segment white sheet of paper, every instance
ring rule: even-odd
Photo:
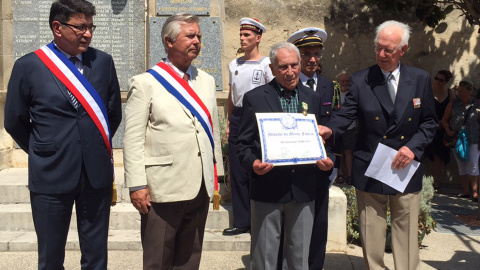
[[[394,158],[398,151],[385,145],[380,143],[377,148],[371,161],[370,164],[365,173],[366,176],[373,178],[390,186],[398,191],[403,192],[414,174],[418,168],[420,164],[419,162],[414,160],[404,169],[394,169],[391,164]]]

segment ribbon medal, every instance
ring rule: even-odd
[[[303,114],[305,116],[307,116],[308,106],[308,104],[304,102],[302,102]]]
[[[414,108],[420,108],[421,106],[421,102],[420,98],[414,98],[413,101]]]

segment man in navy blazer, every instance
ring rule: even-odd
[[[404,168],[414,160],[421,161],[425,148],[433,139],[438,123],[435,112],[434,101],[429,74],[422,70],[399,63],[407,49],[410,32],[410,27],[397,21],[387,21],[377,27],[375,46],[377,64],[352,75],[351,84],[344,103],[340,109],[320,132],[326,136],[344,132],[357,117],[359,124],[359,137],[354,152],[352,179],[356,192],[360,221],[360,232],[366,269],[386,269],[383,258],[385,243],[387,204],[390,206],[392,230],[392,241],[395,269],[418,269],[419,265],[418,234],[417,229],[421,195],[423,172],[422,164],[417,170],[403,193],[375,179],[364,176],[379,143],[384,144],[398,151],[392,162],[393,171]]]
[[[38,240],[38,269],[63,269],[66,242],[74,202],[76,207],[78,232],[80,243],[82,269],[107,269],[107,241],[113,178],[113,161],[99,130],[78,100],[72,97],[70,91],[50,70],[34,52],[19,58],[14,65],[8,87],[5,111],[5,128],[21,148],[28,153],[29,171],[29,186],[33,219]],[[118,80],[112,57],[105,53],[89,47],[95,27],[92,22],[96,7],[84,0],[58,0],[52,4],[49,21],[54,37],[54,50],[58,50],[68,58],[76,56],[75,66],[95,89],[107,111],[111,137],[121,122],[121,104]]]
[[[330,158],[318,160],[317,164],[280,166],[276,167],[272,164],[261,161],[261,153],[259,133],[255,113],[275,112],[298,113],[305,110],[309,113],[314,114],[319,121],[320,115],[319,97],[315,92],[299,83],[298,75],[300,68],[300,55],[298,49],[290,43],[275,44],[271,49],[270,54],[272,74],[277,77],[267,84],[256,88],[245,94],[243,102],[243,110],[237,143],[239,159],[244,169],[251,177],[250,192],[252,221],[251,226],[251,269],[277,269],[279,263],[284,261],[286,269],[308,269],[308,254],[313,223],[315,191],[316,184],[315,179],[319,168],[324,171],[330,170],[334,164]],[[283,250],[284,260],[278,260],[280,241],[284,241]],[[284,230],[284,234],[281,238],[282,225]]]

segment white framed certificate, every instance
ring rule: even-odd
[[[285,165],[308,164],[316,163],[317,160],[327,158],[322,138],[318,134],[318,128],[315,116],[312,114],[304,115],[300,113],[256,113],[257,122],[258,126],[262,152],[262,161],[279,166]]]

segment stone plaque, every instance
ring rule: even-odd
[[[96,8],[96,14],[93,19],[94,23],[97,27],[93,35],[91,46],[111,54],[114,60],[120,85],[122,91],[128,91],[127,84],[128,79],[134,75],[144,72],[145,68],[145,16],[144,1],[112,0],[91,0]],[[14,55],[15,59],[35,50],[48,43],[52,42],[53,36],[48,23],[50,8],[53,0],[13,0],[14,42]]]
[[[179,13],[186,13],[198,15],[209,15],[210,11],[210,0],[156,0],[156,11],[157,15],[171,15]]]
[[[191,64],[212,75],[215,78],[216,90],[223,90],[222,81],[221,47],[219,17],[200,17],[200,28],[202,35],[202,42],[200,54]],[[166,17],[152,17],[150,20],[150,67],[156,64],[163,59],[161,58],[166,58],[166,54],[161,39],[161,30],[163,25],[166,20]]]

